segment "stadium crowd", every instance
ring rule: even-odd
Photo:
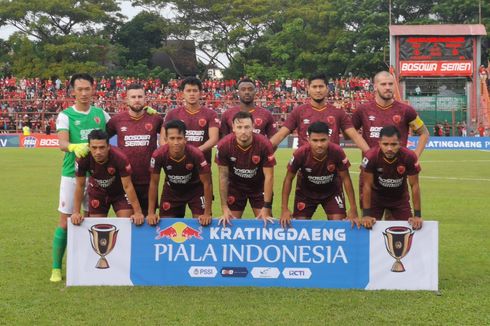
[[[73,104],[73,100],[69,88],[69,80],[52,79],[44,80],[38,78],[32,79],[12,77],[0,78],[0,132],[19,132],[25,124],[34,132],[55,132],[55,118],[59,112]],[[126,96],[126,87],[135,82],[142,84],[145,88],[147,96],[148,104],[162,114],[182,104],[182,95],[179,90],[180,80],[173,79],[167,83],[163,83],[158,79],[142,79],[114,77],[107,78],[103,77],[96,80],[94,105],[102,108],[111,114],[127,110],[124,103]],[[256,80],[256,104],[270,111],[274,116],[278,125],[294,107],[308,101],[308,96],[306,91],[307,83],[305,79],[279,79],[266,83]],[[361,104],[372,97],[372,82],[370,78],[350,77],[330,79],[328,84],[329,92],[328,100],[342,107],[350,114],[355,110],[356,105]],[[237,104],[236,80],[203,80],[202,105],[214,109],[220,116],[227,108]]]

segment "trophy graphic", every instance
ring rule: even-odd
[[[92,247],[97,254],[101,257],[98,261],[95,267],[99,269],[106,269],[110,267],[105,257],[107,255],[112,251],[116,243],[118,231],[114,225],[108,224],[96,224],[91,227],[89,231],[91,238],[91,243]]]
[[[396,259],[391,269],[392,272],[404,272],[405,269],[401,261],[401,259],[407,255],[411,247],[414,232],[411,228],[402,226],[393,226],[388,228],[383,232],[385,243],[386,248],[388,252],[392,257]]]

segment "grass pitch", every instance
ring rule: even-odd
[[[62,152],[51,149],[0,149],[0,324],[10,325],[87,324],[125,325],[146,324],[171,325],[322,325],[339,324],[368,325],[391,324],[476,325],[490,324],[490,169],[490,153],[475,151],[425,151],[422,158],[421,186],[423,215],[426,220],[438,220],[440,224],[439,278],[440,295],[425,291],[383,291],[252,288],[131,287],[76,287],[66,288],[64,283],[50,284],[49,279],[51,264],[51,245],[53,233],[58,221],[57,203]],[[277,154],[278,164],[275,173],[275,188],[274,216],[279,216],[281,184],[292,150],[279,150]],[[358,150],[348,150],[347,154],[352,162],[351,175],[356,186],[360,156]],[[213,166],[215,197],[219,198],[216,166]],[[219,199],[213,205],[214,216],[220,215]],[[324,214],[319,208],[314,218],[323,218]],[[251,216],[251,210],[247,207],[246,216]]]

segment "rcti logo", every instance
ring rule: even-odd
[[[32,136],[28,136],[24,138],[24,147],[27,148],[34,148],[36,145],[37,139],[34,137]]]
[[[157,235],[154,240],[159,240],[165,238],[171,239],[174,243],[182,243],[192,238],[195,238],[200,240],[204,239],[201,236],[202,230],[202,226],[197,229],[193,228],[182,222],[177,222],[172,225],[163,229],[157,226],[156,231]]]

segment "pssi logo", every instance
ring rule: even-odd
[[[36,145],[37,139],[34,137],[32,136],[28,136],[24,138],[24,147],[27,148],[34,148]]]
[[[202,240],[201,234],[202,232],[202,226],[197,229],[193,228],[182,222],[177,222],[172,225],[163,229],[157,226],[156,231],[157,235],[154,240],[159,240],[165,238],[171,239],[174,243],[182,243],[192,238],[196,238],[197,239]]]

